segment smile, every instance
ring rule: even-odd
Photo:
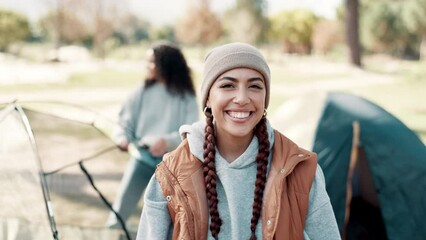
[[[239,112],[229,111],[228,114],[230,117],[238,119],[242,119],[246,118],[250,116],[250,112]]]

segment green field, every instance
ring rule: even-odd
[[[393,114],[401,120],[421,137],[422,141],[426,143],[426,62],[422,62],[399,60],[381,56],[364,57],[364,69],[360,70],[349,66],[344,59],[329,58],[314,56],[287,56],[268,50],[264,52],[270,63],[272,77],[270,106],[268,111],[271,115],[285,100],[301,95],[326,91],[340,91],[353,93],[364,97],[374,102]],[[120,105],[130,91],[142,81],[145,70],[143,59],[143,48],[132,48],[127,50],[129,59],[125,59],[126,50],[118,51],[113,55],[116,64],[102,64],[95,71],[90,71],[71,73],[66,82],[50,83],[0,85],[0,100],[4,102],[11,101],[15,99],[29,101],[37,100],[62,101],[82,105],[114,118]],[[184,49],[192,69],[194,79],[198,90],[201,82],[202,58],[205,50],[195,49]],[[133,67],[123,68],[128,60],[132,61]],[[128,53],[139,51],[139,55],[133,56]],[[51,68],[55,68],[54,63]]]

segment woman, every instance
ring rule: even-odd
[[[190,74],[190,70],[180,49],[170,43],[160,42],[147,51],[147,77],[143,84],[134,91],[123,105],[119,115],[119,125],[115,133],[115,140],[120,149],[127,151],[129,147],[136,146],[136,148],[130,148],[131,158],[123,177],[118,195],[112,206],[125,222],[133,212],[154,171],[156,166],[161,160],[163,154],[176,148],[181,142],[178,130],[182,124],[190,124],[198,120],[198,108],[192,79]],[[111,213],[107,225],[113,228],[122,227],[115,214]]]
[[[187,137],[177,149],[164,157],[148,187],[138,231],[137,239],[295,239],[340,239],[338,228],[325,186],[323,174],[317,163],[315,154],[301,148],[271,127],[266,118],[266,110],[269,104],[270,86],[270,70],[264,58],[256,48],[242,43],[231,43],[213,49],[206,55],[201,92],[201,96],[206,122],[199,122],[181,128],[181,133]]]

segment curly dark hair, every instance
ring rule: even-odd
[[[205,110],[206,120],[204,146],[204,150],[203,154],[204,158],[203,169],[204,180],[206,188],[206,193],[208,201],[209,213],[211,218],[210,229],[213,237],[217,240],[222,222],[218,209],[218,198],[216,188],[217,175],[215,165],[215,154],[216,138],[214,132],[213,116],[210,109]],[[255,185],[254,198],[250,228],[251,234],[250,240],[256,240],[255,231],[259,220],[261,216],[261,212],[263,201],[263,195],[267,178],[267,171],[268,159],[270,152],[270,144],[267,131],[266,122],[266,117],[263,117],[255,128],[255,135],[257,136],[259,143],[259,149],[256,157],[257,171]]]
[[[185,93],[189,93],[195,96],[195,90],[193,81],[191,75],[191,71],[181,50],[175,45],[171,43],[162,41],[155,44],[150,48],[153,50],[154,60],[157,75],[164,80],[167,88],[170,93],[179,95],[183,96]],[[148,87],[155,83],[155,80],[146,79],[146,87]]]

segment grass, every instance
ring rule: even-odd
[[[331,59],[317,57],[303,56],[287,56],[274,52],[268,52],[273,82],[273,86],[279,86],[284,89],[291,88],[297,89],[302,86],[306,88],[313,87],[317,84],[329,81],[336,83],[344,83],[350,81],[371,81],[367,77],[373,75],[382,78],[395,80],[390,84],[353,87],[341,90],[362,96],[376,103],[397,117],[419,134],[423,141],[426,142],[426,63],[409,61],[397,60],[388,57],[378,56],[364,57],[364,71],[356,71],[343,62],[336,61],[334,55]],[[139,84],[145,73],[145,69],[142,60],[146,46],[140,45],[114,51],[111,55],[116,61],[123,59],[138,59],[141,63],[141,68],[119,69],[110,64],[96,71],[71,74],[68,81],[60,83],[38,84],[5,85],[0,88],[0,94],[30,94],[58,92],[77,92],[92,91],[94,96],[100,91],[104,91],[121,89],[122,92],[128,93]],[[124,99],[124,95],[116,96],[82,99],[75,99],[77,103],[96,109],[106,108],[120,105]],[[197,67],[192,69],[197,91],[201,85],[202,71],[200,61],[207,50],[199,48],[183,48],[189,63],[196,63]],[[292,96],[288,94],[276,94],[271,94],[270,106],[268,111],[271,115],[281,104]],[[293,95],[299,94],[296,89]]]
[[[124,87],[131,87],[137,85],[141,80],[143,76],[140,72],[136,72],[118,70],[110,69],[105,69],[94,72],[73,74],[70,77],[68,82],[62,86],[66,88],[72,87],[85,88],[99,87],[103,88]]]
[[[143,76],[143,73],[136,71],[127,71],[112,69],[102,69],[94,72],[76,73],[70,75],[69,79],[65,82],[53,83],[31,84],[2,85],[0,89],[0,93],[15,92],[34,92],[46,90],[68,90],[73,89],[96,88],[114,88],[121,87],[126,88],[134,86],[140,82]]]

